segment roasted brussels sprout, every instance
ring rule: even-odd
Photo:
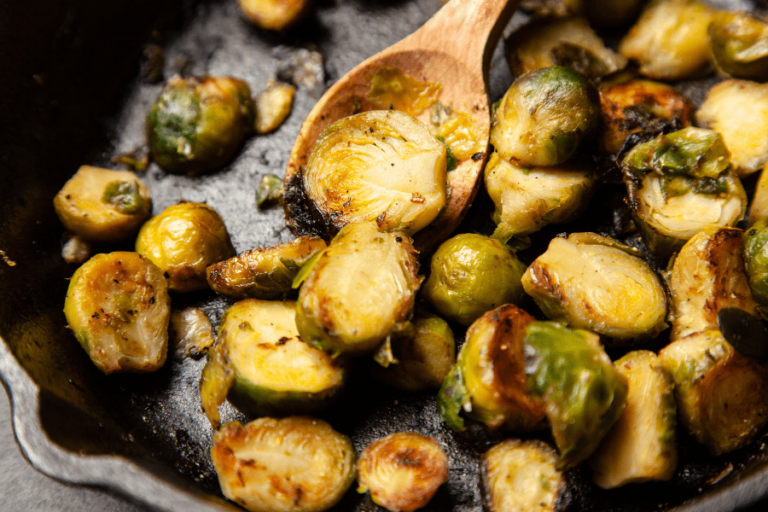
[[[748,278],[750,291],[760,313],[764,318],[768,318],[768,218],[762,218],[743,233],[743,254],[746,274]]]
[[[667,300],[665,291],[659,278],[645,261],[640,253],[609,238],[590,233],[573,233],[567,239],[558,237],[551,241],[547,250],[532,263],[523,275],[522,284],[527,294],[531,295],[548,318],[565,323],[572,327],[586,329],[608,336],[618,343],[652,338],[666,328]]]
[[[312,0],[238,0],[238,3],[245,18],[252,23],[263,29],[278,31],[288,28],[296,23],[308,12],[312,4]]]
[[[714,57],[717,64],[723,71],[735,77],[759,81],[768,80],[768,22],[754,15],[744,12],[719,12],[713,18],[708,28],[708,32]]]
[[[163,365],[167,356],[170,301],[162,271],[146,258],[131,252],[114,252],[94,256],[74,273],[70,281],[65,302],[64,311],[70,329],[96,366],[106,374],[117,372],[153,372]]]
[[[706,229],[735,225],[745,215],[747,201],[746,195],[739,179],[733,174],[729,159],[730,155],[720,135],[710,130],[690,127],[667,135],[661,135],[652,141],[635,146],[623,160],[623,170],[628,193],[628,202],[637,226],[647,247],[657,256],[667,257],[679,249],[695,234]]]
[[[215,210],[203,203],[181,202],[167,208],[160,214],[147,221],[142,227],[136,241],[136,252],[148,258],[166,273],[170,291],[186,292],[208,288],[205,269],[212,264],[233,256],[235,251],[223,221]]]
[[[528,73],[518,78],[507,91],[493,115],[490,140],[496,150],[504,159],[517,161],[521,166],[550,166],[560,164],[571,158],[594,134],[598,126],[600,114],[600,103],[598,91],[588,78],[573,69],[562,66],[553,66]]]
[[[112,241],[128,238],[134,235],[145,221],[152,215],[152,204],[149,190],[133,172],[112,170],[88,166],[81,166],[77,173],[67,182],[54,198],[54,208],[63,225],[78,236],[91,241]]]
[[[194,175],[217,169],[225,164],[233,157],[245,138],[253,130],[255,110],[248,85],[243,81],[228,77],[204,77],[183,79],[175,75],[165,86],[149,112],[147,119],[148,138],[152,155],[155,162],[166,171]]]
[[[380,233],[373,224],[365,222],[346,225],[313,263],[301,288],[297,304],[296,321],[301,338],[312,345],[337,355],[342,353],[359,354],[373,351],[390,334],[402,329],[411,316],[415,295],[420,283],[417,254],[409,237],[404,232]]]
[[[261,418],[242,426],[239,422],[228,423],[215,433],[211,454],[223,495],[252,512],[321,512],[330,508],[340,500],[355,478],[355,452],[350,440],[322,420],[303,417],[290,417],[285,419]]]
[[[519,302],[524,297],[520,279],[526,267],[510,249],[497,240],[477,234],[468,234],[456,235],[439,246],[431,261],[431,273],[422,289],[422,295],[442,317],[452,320],[467,326],[486,312],[503,304]]]
[[[483,455],[483,483],[487,499],[488,512],[554,512],[559,510],[565,494],[567,484],[563,473],[555,467],[557,456],[556,451],[544,442],[537,440],[522,441],[518,439],[508,439],[492,447]]]
[[[425,506],[448,477],[448,458],[438,442],[432,438],[413,432],[401,432],[386,436],[371,443],[361,453],[357,463],[358,493],[369,491],[373,502],[393,512],[410,512]]]
[[[420,114],[436,102],[442,90],[442,86],[438,83],[419,81],[404,73],[398,67],[383,67],[376,70],[371,80],[371,85],[367,97],[373,108],[381,110],[394,109],[412,116]]]
[[[768,216],[768,170],[768,163],[762,171],[758,181],[749,211],[748,219],[750,223],[754,223],[763,218]]]
[[[609,489],[631,483],[652,480],[668,480],[672,478],[677,464],[676,429],[676,404],[673,391],[674,384],[670,375],[661,365],[661,360],[652,352],[643,350],[628,353],[615,363],[617,370],[629,380],[629,387],[626,408],[589,460],[593,473],[593,479],[600,488]]]
[[[269,133],[275,130],[281,125],[291,112],[295,90],[295,86],[288,84],[278,82],[270,81],[266,89],[257,95],[255,102],[255,127],[256,133],[261,134]]]
[[[562,468],[574,466],[589,457],[597,447],[602,439],[621,415],[625,407],[628,385],[626,377],[618,372],[604,351],[596,334],[582,330],[571,330],[553,322],[532,322],[527,326],[523,342],[525,346],[525,377],[527,393],[543,402],[560,455],[557,467]]]
[[[571,162],[557,166],[528,168],[506,161],[493,152],[485,168],[485,183],[487,191],[496,206],[492,219],[497,225],[492,237],[504,241],[514,236],[522,236],[539,230],[547,224],[556,224],[570,221],[585,209],[591,197],[595,180],[595,173],[592,167],[585,162]]]
[[[721,309],[731,307],[742,309],[754,315],[758,314],[756,305],[751,294],[742,256],[742,231],[734,228],[723,228],[701,232],[689,240],[675,258],[668,280],[672,304],[671,328],[671,339],[675,340],[699,332],[718,329],[718,314]]]
[[[726,80],[712,87],[696,115],[697,124],[713,130],[720,134],[731,155],[731,160],[737,175],[744,176],[760,170],[768,161],[768,137],[763,136],[768,130],[768,84],[759,84],[743,80]]]
[[[680,422],[696,440],[704,444],[713,455],[726,453],[746,445],[768,421],[768,388],[765,369],[753,360],[736,352],[717,329],[695,333],[674,341],[659,353],[663,367],[672,375]]]
[[[619,53],[638,63],[640,73],[650,78],[665,80],[675,80],[700,77],[712,70],[710,45],[707,35],[707,29],[716,11],[713,7],[697,0],[654,0],[646,6],[638,21],[619,44]]]
[[[532,21],[512,34],[506,41],[506,57],[513,74],[519,76],[538,69],[557,65],[568,66],[593,79],[604,76],[624,68],[627,63],[626,58],[615,53],[606,47],[584,18],[548,19],[544,18]]]
[[[187,357],[200,358],[214,342],[211,323],[206,314],[198,308],[190,307],[179,311],[173,311],[170,318],[169,333],[170,346],[174,359],[181,360]]]
[[[545,406],[538,398],[529,396],[526,391],[525,372],[525,360],[523,340],[527,326],[535,319],[514,305],[508,304],[488,312],[473,323],[467,331],[465,343],[461,347],[456,365],[446,377],[438,397],[438,406],[443,419],[449,427],[459,431],[464,430],[464,420],[460,413],[487,425],[492,429],[502,428],[518,432],[529,432],[545,426]]]
[[[291,290],[293,280],[301,267],[314,256],[327,247],[325,242],[318,237],[301,237],[292,242],[248,251],[239,255],[209,266],[206,271],[208,283],[215,292],[234,299],[255,298],[268,300],[285,297]]]

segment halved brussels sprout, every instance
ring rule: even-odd
[[[759,81],[768,80],[768,22],[752,14],[744,12],[720,12],[715,15],[708,28],[708,32],[714,57],[717,64],[721,69],[732,76]]]
[[[448,458],[438,442],[432,438],[413,432],[401,432],[386,436],[371,443],[361,453],[357,463],[358,493],[369,491],[373,502],[393,512],[410,512],[427,505],[439,487],[444,483],[448,476]]]
[[[673,376],[679,421],[696,440],[704,444],[714,456],[732,451],[746,445],[768,421],[768,386],[765,369],[753,360],[736,352],[717,329],[695,333],[677,340],[659,352],[663,367]]]
[[[169,290],[180,292],[186,292],[208,288],[205,269],[210,265],[235,255],[235,251],[223,221],[215,210],[203,203],[181,202],[167,208],[160,214],[147,221],[142,227],[136,240],[136,252],[148,258],[164,272],[169,283]]]
[[[753,315],[758,315],[757,306],[752,297],[742,257],[742,231],[734,228],[724,228],[716,230],[708,230],[695,235],[680,251],[674,261],[668,280],[672,304],[671,331],[671,339],[675,340],[694,333],[711,330],[718,330],[718,314],[721,309],[731,307],[742,309]]]
[[[149,144],[154,161],[166,171],[193,175],[217,169],[227,163],[233,156],[243,141],[253,130],[255,110],[248,85],[243,81],[228,77],[211,77],[207,76],[183,79],[176,75],[165,86],[149,112],[147,122]]]
[[[487,425],[492,429],[502,428],[518,432],[527,432],[542,428],[545,424],[544,404],[538,398],[529,396],[526,391],[525,372],[525,360],[523,340],[527,326],[535,320],[529,314],[513,305],[509,304],[488,312],[473,323],[467,331],[465,343],[461,347],[456,365],[446,377],[438,397],[438,406],[444,421],[454,430],[464,430],[464,421],[460,413]]]
[[[228,423],[215,433],[211,453],[223,495],[252,512],[321,512],[330,508],[340,500],[355,478],[355,451],[348,437],[339,433],[323,420],[303,417],[290,417],[285,419],[261,418],[242,426],[239,422]]]
[[[759,178],[749,211],[748,219],[749,223],[754,223],[763,218],[768,216],[768,170],[768,164],[766,164]]]
[[[760,313],[764,318],[768,318],[768,218],[762,218],[743,233],[743,254],[745,269],[749,282],[750,291]]]
[[[170,346],[174,359],[181,360],[187,357],[200,358],[214,342],[211,323],[206,314],[198,308],[190,307],[179,311],[173,311],[170,318],[169,333]]]
[[[556,468],[557,454],[553,448],[539,440],[530,440],[508,439],[490,448],[483,456],[483,483],[487,498],[488,512],[554,512],[561,509],[567,485],[564,473]]]
[[[523,288],[536,302],[548,318],[565,323],[572,327],[586,329],[608,336],[616,342],[630,342],[635,339],[650,339],[666,328],[667,300],[665,291],[659,278],[650,267],[639,252],[609,238],[590,233],[573,233],[567,239],[558,237],[552,239],[546,252],[539,256],[527,269],[522,279]]]
[[[80,344],[97,367],[106,374],[117,372],[153,372],[163,365],[167,356],[170,301],[162,271],[146,258],[131,252],[114,252],[94,256],[74,273],[70,281],[64,307],[64,312],[70,328]]]
[[[409,237],[404,232],[380,233],[373,224],[365,222],[346,225],[314,262],[301,288],[297,304],[296,321],[302,339],[314,346],[328,351],[335,355],[343,353],[360,354],[373,351],[389,335],[402,329],[411,316],[415,295],[420,283],[417,254]]]
[[[497,225],[492,237],[504,241],[514,236],[522,236],[539,230],[550,223],[557,224],[570,221],[581,213],[587,206],[591,197],[595,180],[594,168],[585,161],[574,161],[557,166],[528,168],[506,161],[493,152],[485,168],[485,183],[487,191],[496,206],[492,219]]]
[[[270,80],[269,84],[265,90],[259,93],[255,100],[255,127],[256,133],[261,134],[269,133],[277,129],[290,114],[294,97],[295,90],[295,86]]]
[[[209,266],[206,271],[208,284],[217,293],[234,299],[255,298],[268,300],[284,297],[291,291],[292,283],[300,268],[314,256],[328,246],[320,237],[299,237],[292,242],[248,251],[239,255]]]
[[[54,208],[63,225],[70,231],[86,240],[97,241],[112,241],[132,237],[152,214],[152,204],[148,187],[132,172],[105,169],[84,165],[77,172],[64,186],[54,198]]]
[[[493,115],[490,140],[496,150],[504,159],[513,160],[524,166],[551,166],[564,162],[573,156],[594,134],[599,124],[600,112],[600,101],[598,91],[588,78],[573,69],[562,66],[553,66],[528,73],[518,78],[507,91]]]
[[[585,18],[536,19],[517,30],[506,40],[506,57],[513,74],[519,76],[538,69],[557,65],[568,66],[593,79],[604,76],[624,68],[628,60],[605,47],[603,42],[591,28]]]
[[[600,488],[609,489],[632,483],[653,480],[668,480],[672,478],[677,464],[676,429],[676,404],[673,391],[674,385],[671,375],[661,366],[661,361],[653,352],[642,350],[629,353],[614,363],[618,371],[629,380],[628,404],[621,416],[602,441],[595,453],[588,459],[593,471],[593,479]]]
[[[707,229],[734,225],[744,217],[747,202],[746,195],[739,179],[733,174],[729,158],[730,154],[719,134],[709,130],[690,127],[667,135],[661,135],[652,141],[635,146],[623,160],[623,168],[628,194],[628,203],[638,228],[647,247],[659,257],[666,257],[678,250],[696,233]]]
[[[371,85],[367,97],[374,109],[382,110],[395,109],[411,116],[417,116],[436,102],[442,90],[442,84],[431,82],[422,82],[404,73],[398,67],[382,67],[376,70],[371,80]]]
[[[716,11],[712,6],[696,0],[654,0],[647,5],[637,22],[619,44],[619,53],[638,63],[641,74],[654,79],[675,80],[700,77],[712,70],[711,52],[706,30]]]
[[[713,130],[721,135],[731,155],[731,161],[738,176],[746,176],[761,169],[768,161],[768,137],[763,136],[768,128],[768,85],[742,80],[726,80],[712,87],[696,115],[697,124]]]
[[[589,457],[597,447],[602,439],[621,415],[625,407],[628,385],[626,377],[619,373],[603,349],[596,334],[582,330],[571,330],[553,322],[532,322],[526,328],[523,342],[525,346],[525,382],[526,392],[533,397],[543,401],[554,439],[560,452],[560,458],[556,464],[558,468],[572,467]]]

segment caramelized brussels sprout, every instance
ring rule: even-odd
[[[753,360],[736,352],[717,329],[695,333],[674,341],[659,353],[663,367],[672,375],[680,422],[696,440],[704,444],[714,456],[732,451],[746,445],[768,421],[768,388],[765,369]]]
[[[261,418],[242,426],[239,422],[228,423],[215,433],[211,453],[223,495],[252,512],[321,512],[335,505],[355,479],[355,452],[350,440],[322,420],[303,417],[290,417],[285,419]]]
[[[261,134],[269,133],[277,129],[290,114],[293,102],[295,90],[295,86],[270,80],[269,84],[265,90],[259,93],[255,100],[255,127],[256,133]]]
[[[54,208],[63,225],[70,231],[88,241],[112,241],[128,238],[134,235],[145,221],[151,216],[152,206],[149,190],[133,172],[112,170],[88,166],[81,166],[77,173],[67,182],[54,198]]]
[[[624,68],[627,63],[626,58],[615,53],[606,47],[584,18],[546,19],[534,20],[516,31],[506,41],[506,57],[513,74],[519,76],[538,69],[557,65],[568,66],[593,79],[604,76]]]
[[[768,139],[764,135],[768,127],[768,84],[759,84],[743,80],[726,80],[712,87],[696,115],[698,125],[714,130],[720,134],[731,155],[731,160],[737,175],[746,176],[761,169],[768,161]]]
[[[215,292],[233,299],[255,298],[268,300],[284,297],[291,291],[292,283],[301,267],[314,256],[327,247],[325,242],[318,237],[300,237],[292,242],[274,246],[251,250],[208,267],[206,271],[208,283]]]
[[[717,64],[723,71],[735,77],[759,81],[768,80],[768,24],[765,20],[747,12],[720,12],[715,15],[708,28],[708,32],[714,57]]]
[[[675,259],[668,280],[673,310],[671,337],[674,340],[699,332],[718,329],[718,314],[721,309],[731,307],[742,309],[754,315],[758,314],[756,305],[751,294],[742,256],[742,231],[734,228],[724,228],[697,233],[682,249]]]
[[[235,252],[222,219],[214,209],[202,203],[188,202],[181,202],[167,208],[160,214],[152,218],[142,226],[136,241],[136,252],[148,258],[166,274],[170,291],[187,292],[207,288],[206,268],[214,263],[233,256]]]
[[[313,263],[301,288],[297,305],[296,322],[302,339],[314,346],[328,351],[335,355],[343,353],[360,354],[373,351],[390,334],[402,329],[411,316],[415,295],[420,283],[417,254],[409,237],[404,232],[380,233],[373,224],[365,222],[346,225]]]
[[[497,240],[477,234],[468,234],[456,235],[439,246],[431,261],[431,274],[423,286],[422,295],[442,317],[455,321],[467,326],[486,312],[505,303],[517,303],[523,298],[523,292],[520,279],[526,267],[510,249]]]
[[[506,161],[495,152],[491,156],[485,169],[485,183],[487,191],[496,206],[492,219],[497,225],[492,237],[504,241],[514,236],[522,236],[539,230],[546,225],[567,222],[579,215],[586,207],[592,194],[595,181],[595,174],[591,166],[584,162],[571,162],[557,166],[528,168]]]
[[[768,216],[768,170],[768,164],[766,164],[759,178],[749,211],[748,219],[750,223],[754,223],[763,218]]]
[[[604,351],[596,334],[582,330],[571,330],[553,322],[533,322],[528,325],[524,336],[526,388],[528,394],[543,401],[554,439],[560,452],[560,458],[557,463],[558,468],[572,467],[589,457],[597,447],[602,439],[621,415],[625,407],[628,385],[626,377],[618,372]]]
[[[598,91],[588,78],[573,69],[562,66],[553,66],[528,73],[518,78],[507,91],[493,115],[490,140],[496,150],[504,159],[513,160],[524,166],[550,166],[560,164],[571,158],[592,136],[598,127],[600,112],[600,103]]]
[[[244,140],[253,130],[255,110],[248,85],[243,81],[228,77],[203,77],[183,79],[175,75],[165,86],[149,112],[147,119],[148,138],[152,155],[155,162],[166,171],[194,175],[217,169],[227,163],[234,155]]]
[[[371,80],[371,85],[366,98],[374,108],[380,110],[395,109],[412,116],[420,114],[436,102],[442,90],[442,86],[438,83],[419,81],[404,73],[398,67],[382,67],[376,70]]]
[[[554,512],[560,509],[566,489],[566,482],[564,474],[556,468],[557,454],[555,450],[544,442],[537,440],[522,441],[518,439],[507,439],[488,450],[483,457],[483,483],[487,498],[487,505],[489,512]]]
[[[750,291],[760,313],[764,318],[768,318],[768,218],[762,218],[743,233],[743,255],[746,274],[748,278]]]
[[[64,312],[70,328],[80,344],[97,367],[106,374],[118,372],[153,372],[163,365],[167,356],[170,301],[162,271],[146,258],[131,252],[114,252],[94,256],[74,273],[70,281],[65,302]]]
[[[488,312],[473,323],[467,331],[465,343],[461,347],[456,365],[447,376],[438,396],[438,406],[442,417],[448,426],[457,431],[465,430],[464,420],[461,413],[494,429],[502,428],[518,432],[529,432],[545,426],[545,405],[536,397],[529,396],[526,391],[525,372],[526,365],[523,341],[527,326],[535,320],[528,314],[510,303]]]
[[[593,473],[593,479],[600,488],[609,489],[630,483],[654,480],[668,480],[672,478],[677,464],[676,429],[676,404],[673,391],[674,385],[671,375],[661,366],[661,360],[652,352],[644,350],[628,353],[615,363],[618,372],[628,378],[629,386],[626,408],[589,460]]]
[[[300,20],[309,10],[312,4],[312,0],[237,0],[242,13],[247,20],[261,28],[269,30],[279,31],[290,27]]]
[[[746,195],[739,179],[733,174],[729,159],[730,155],[720,135],[710,130],[690,127],[667,135],[661,135],[652,141],[635,146],[624,159],[623,168],[628,194],[628,202],[638,228],[648,248],[657,256],[666,257],[678,250],[695,234],[706,229],[735,225],[745,214],[747,201]]]
[[[548,318],[565,323],[572,327],[586,329],[608,336],[616,342],[630,342],[635,339],[650,339],[666,328],[667,300],[665,291],[660,280],[638,252],[609,238],[590,233],[573,233],[567,239],[558,237],[551,241],[547,250],[532,263],[523,275],[522,284],[527,294],[531,295]]]
[[[170,345],[174,359],[181,360],[187,357],[200,358],[214,342],[211,323],[206,314],[198,308],[191,307],[178,311],[171,312],[169,331]]]
[[[706,30],[716,11],[713,7],[697,0],[654,0],[646,6],[639,19],[620,43],[619,53],[638,63],[641,74],[654,79],[675,80],[700,77],[712,70],[711,52]]]
[[[401,432],[386,436],[371,443],[361,453],[357,463],[358,492],[363,493],[369,491],[373,502],[393,512],[410,512],[426,506],[437,490],[448,478],[448,458],[438,442],[432,438],[413,432]]]

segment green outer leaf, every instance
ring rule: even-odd
[[[452,429],[460,432],[465,430],[465,423],[461,413],[465,405],[470,403],[460,366],[456,364],[446,377],[442,385],[438,395],[438,409],[444,422]]]
[[[295,289],[299,288],[304,281],[305,281],[312,269],[319,260],[319,258],[326,252],[324,250],[319,251],[308,260],[306,262],[301,268],[298,272],[293,280],[292,284],[292,288]]]

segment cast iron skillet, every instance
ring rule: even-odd
[[[221,497],[208,454],[213,432],[200,410],[197,386],[203,361],[168,362],[162,370],[152,375],[104,377],[90,362],[66,328],[62,308],[68,278],[75,269],[60,258],[61,226],[52,209],[52,197],[82,163],[109,166],[110,157],[142,144],[144,113],[160,88],[137,77],[143,46],[152,41],[165,48],[165,78],[177,71],[193,74],[231,74],[245,79],[257,92],[278,72],[278,62],[297,48],[313,48],[325,54],[326,84],[336,80],[357,63],[414,31],[442,5],[436,0],[318,0],[314,15],[289,32],[278,36],[253,29],[239,19],[234,1],[136,0],[33,0],[0,4],[0,51],[3,74],[0,78],[0,247],[10,260],[0,263],[0,374],[12,401],[14,431],[25,455],[38,470],[66,482],[103,487],[165,511],[239,510]],[[649,511],[653,510],[730,511],[752,504],[768,493],[768,461],[765,432],[753,444],[727,456],[713,458],[684,435],[680,442],[681,461],[673,481],[598,492],[591,484],[588,469],[570,470],[572,510]],[[253,192],[263,173],[282,174],[299,125],[323,89],[299,89],[291,117],[275,134],[249,140],[235,160],[220,172],[201,178],[171,176],[152,166],[144,178],[152,189],[155,214],[181,198],[206,202],[222,213],[238,252],[291,239],[280,209],[257,211]],[[375,438],[395,431],[412,430],[436,437],[448,449],[452,467],[448,481],[426,510],[480,510],[479,455],[497,439],[478,428],[460,436],[445,427],[436,411],[434,393],[405,394],[373,384],[357,373],[341,402],[322,415],[337,429],[351,436],[358,451]],[[215,323],[230,302],[206,292],[172,298],[175,308],[193,304],[203,308]],[[482,191],[462,229],[487,231],[488,202]],[[592,229],[620,203],[595,202],[581,223],[564,229]],[[498,51],[492,73],[491,100],[499,98],[512,80]],[[376,510],[367,496],[349,491],[335,511]],[[679,85],[697,103],[716,79]],[[766,2],[719,1],[720,6],[766,9]],[[227,408],[223,420],[245,419],[237,410]],[[131,249],[130,244],[103,249]],[[546,241],[558,231],[542,234]],[[517,15],[512,25],[525,19]]]

